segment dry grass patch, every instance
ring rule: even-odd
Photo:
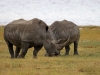
[[[29,49],[26,55],[25,59],[10,59],[10,54],[9,54],[7,46],[3,38],[3,27],[0,27],[0,36],[1,34],[0,41],[0,75],[100,75],[100,34],[100,28],[98,27],[84,27],[80,30],[81,34],[81,37],[79,43],[79,55],[77,56],[73,56],[73,45],[72,43],[71,48],[70,55],[68,56],[64,56],[65,51],[64,48],[61,52],[61,56],[55,57],[46,57],[44,56],[45,52],[44,47],[38,54],[38,58],[36,59],[33,58],[32,53],[34,48]]]

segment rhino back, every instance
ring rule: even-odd
[[[69,32],[70,36],[71,37],[72,37],[76,35],[79,35],[79,29],[77,25],[70,21],[64,20],[60,22],[63,23],[65,29],[67,29],[70,33]]]
[[[50,27],[50,29],[53,33],[56,39],[57,40],[61,39],[65,39],[68,35],[68,31],[69,32],[64,26],[63,24],[62,26],[62,23],[58,21],[55,21]],[[66,33],[66,34],[65,35],[65,33]]]
[[[27,21],[28,25],[26,28],[25,28],[21,37],[21,40],[28,42],[35,42],[36,43],[41,42],[45,39],[46,35],[46,28],[47,26],[42,20],[40,24],[37,19],[32,19],[34,20],[30,20],[29,23]]]
[[[44,36],[46,31],[45,28],[46,25],[43,25],[39,26],[38,21],[37,23],[38,19],[34,19],[29,21],[23,21],[25,20],[21,21],[16,20],[18,21],[14,21],[5,26],[4,31],[4,36],[5,40],[7,40],[13,44],[17,46],[19,45],[20,46],[21,45],[21,41],[30,42],[31,42],[32,46],[34,43],[35,45],[39,43],[40,45],[42,41],[45,36]]]
[[[21,43],[21,36],[26,26],[24,25],[17,24],[13,24],[9,23],[11,24],[6,25],[4,29],[4,36],[5,40],[6,40],[15,45],[20,45]]]
[[[75,23],[68,21],[64,20],[62,21],[55,21],[50,27],[50,29],[53,33],[56,39],[56,40],[63,39],[67,39],[70,34],[70,42],[73,42],[77,37],[78,35],[79,37],[79,29],[76,24],[73,24]]]

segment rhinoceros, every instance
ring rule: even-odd
[[[45,49],[49,55],[50,56],[56,55],[59,54],[57,50],[56,44],[55,43],[52,37],[48,32],[48,28],[47,24],[43,21],[39,19],[35,18],[34,19],[27,21],[23,19],[21,19],[15,20],[5,26],[4,31],[4,38],[7,44],[11,58],[24,58],[28,50],[28,48],[34,47],[33,56],[33,57],[37,57],[38,50],[39,51],[42,47],[43,45]],[[13,48],[13,44],[16,48],[15,53],[13,49]],[[21,48],[22,50],[20,54],[20,52]]]
[[[56,21],[52,23],[49,27],[49,30],[53,36],[54,40],[57,41],[60,39],[60,43],[66,42],[64,41],[68,40],[67,41],[66,43],[62,45],[58,45],[59,43],[59,41],[57,45],[56,43],[57,47],[57,48],[59,51],[63,50],[61,49],[65,47],[65,51],[66,49],[65,54],[65,55],[69,55],[70,48],[70,44],[74,43],[74,55],[78,55],[78,49],[77,51],[78,47],[78,43],[80,38],[80,33],[79,29],[77,25],[70,21],[64,20],[60,21]]]

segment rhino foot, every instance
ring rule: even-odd
[[[74,53],[73,55],[80,55],[78,53]]]
[[[20,55],[18,56],[19,60],[20,58],[24,58],[24,56]]]
[[[33,58],[37,59],[37,56],[33,56]]]

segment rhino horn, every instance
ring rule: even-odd
[[[70,37],[70,35],[67,40],[63,43],[60,42],[65,41],[60,39],[57,41],[57,43],[60,49],[61,49],[66,45],[68,44]],[[59,44],[60,43],[62,44]]]

